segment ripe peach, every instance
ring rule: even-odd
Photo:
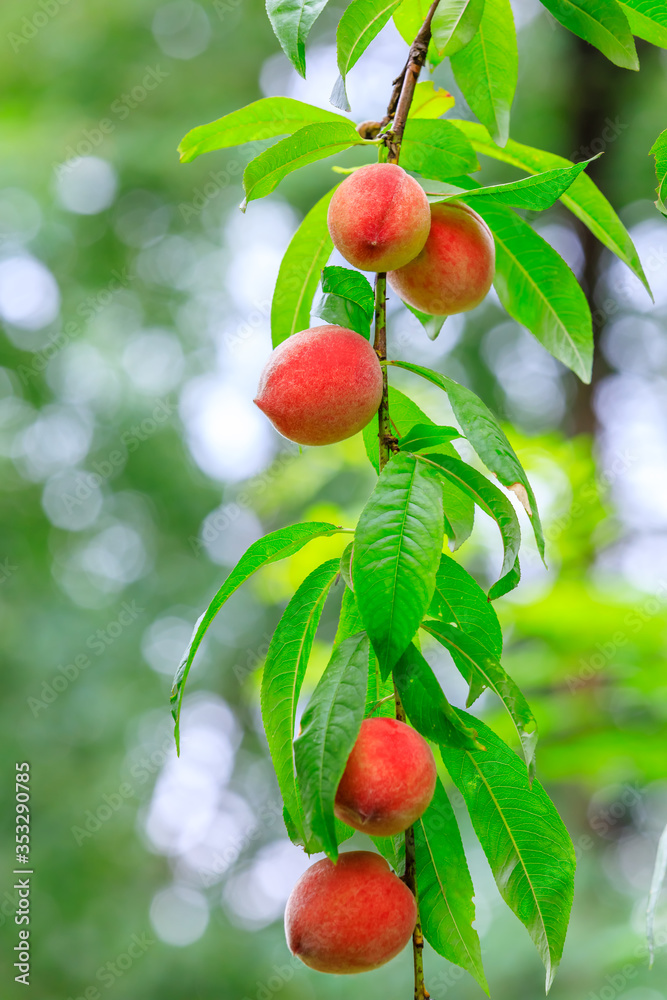
[[[341,441],[360,431],[378,410],[382,394],[382,372],[377,356],[368,340],[352,330],[333,325],[326,325],[297,333],[281,343],[273,352],[261,375],[257,396],[254,401],[282,435],[300,444],[321,445]]]
[[[406,264],[422,250],[428,236],[431,220],[428,200],[420,185],[398,165],[377,163],[364,166],[347,177],[333,195],[328,211],[328,228],[334,244],[346,260],[361,270],[380,272],[396,269]]]
[[[382,856],[370,852],[354,851],[341,854],[336,865],[326,858],[313,864],[297,882],[288,900],[285,915],[285,927],[288,946],[293,954],[310,967],[322,972],[343,974],[370,971],[386,963],[403,949],[411,937],[416,922],[417,910],[413,894],[391,869]]]
[[[495,265],[495,248],[492,234],[484,220],[468,206],[458,201],[431,205],[432,220],[429,236],[421,253],[406,265],[388,274],[388,281],[395,292],[412,307],[432,315],[449,315],[470,310],[479,304],[487,294],[493,281]]]
[[[379,717],[364,720],[336,793],[335,812],[338,818],[354,828],[375,836],[390,836],[405,830],[423,814],[433,797],[437,774],[433,753],[425,739],[407,724],[391,718]]]

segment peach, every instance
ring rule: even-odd
[[[426,740],[410,726],[393,718],[379,717],[364,720],[337,790],[335,801],[335,813],[338,818],[354,828],[374,836],[389,836],[402,832],[410,826],[423,814],[433,797],[437,775],[434,756]]]
[[[431,206],[432,220],[429,236],[421,253],[406,265],[388,274],[388,280],[393,290],[412,307],[432,315],[449,315],[474,309],[484,298],[492,285],[495,267],[495,248],[492,234],[484,220],[472,209],[460,202],[436,203]]]
[[[428,200],[421,186],[398,165],[377,163],[362,167],[347,177],[332,196],[328,211],[328,228],[335,246],[347,261],[362,270],[380,272],[396,269],[406,264],[422,250],[429,233],[431,218]]]
[[[378,410],[382,395],[382,371],[376,354],[368,340],[352,330],[333,325],[325,325],[294,334],[275,348],[262,373],[255,402],[282,435],[300,444],[322,445],[340,441],[353,435],[364,427]]]
[[[345,974],[369,971],[386,963],[403,949],[410,939],[416,922],[417,910],[413,894],[391,869],[383,857],[370,852],[354,851],[341,854],[335,865],[328,858],[316,862],[298,880],[288,900],[285,915],[285,927],[288,947],[307,966],[322,972]]]

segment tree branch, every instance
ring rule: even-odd
[[[395,81],[386,116],[380,125],[385,128],[393,118],[393,128],[386,134],[387,162],[398,164],[405,126],[420,73],[425,62],[431,37],[431,23],[440,0],[434,0],[425,20],[410,49],[405,67]],[[429,994],[425,986],[423,966],[423,953],[424,941],[419,910],[419,902],[416,878],[416,859],[414,826],[405,830],[405,871],[404,880],[414,895],[417,906],[417,919],[413,934],[414,1000],[428,1000]],[[398,450],[398,443],[392,432],[388,406],[388,383],[386,366],[383,366],[383,394],[378,413],[379,449],[379,467],[382,472],[392,450]],[[386,309],[386,273],[377,273],[375,285],[375,324],[374,347],[380,361],[385,361],[387,352]],[[400,721],[406,722],[406,715],[395,687],[395,716]]]

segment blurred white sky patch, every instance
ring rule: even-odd
[[[154,896],[150,910],[151,923],[155,932],[160,939],[173,946],[187,946],[198,940],[205,932],[209,919],[209,908],[205,895],[193,889],[176,884],[160,891]]]
[[[164,54],[176,59],[189,60],[199,55],[207,49],[211,38],[211,24],[204,8],[191,0],[176,0],[158,8],[153,18],[152,29],[155,40]]]
[[[31,256],[23,255],[9,257],[0,261],[0,318],[9,324],[22,330],[39,330],[53,322],[58,315],[60,306],[60,292],[56,281],[51,272],[42,262]],[[20,337],[15,335],[11,339],[18,346],[23,346]],[[32,349],[28,345],[22,349]]]
[[[122,354],[122,364],[133,385],[141,392],[153,396],[159,396],[167,393],[179,384],[184,370],[184,359],[180,341],[168,331],[157,328],[150,328],[131,338]]]
[[[21,244],[27,243],[35,237],[41,228],[42,220],[42,212],[36,200],[26,192],[19,188],[7,188],[0,191],[0,245]]]
[[[285,837],[265,844],[247,865],[231,876],[223,888],[223,903],[234,924],[247,929],[258,929],[269,924],[282,917],[285,905],[297,879],[314,863],[325,855],[309,856],[301,849],[294,845]]]
[[[237,482],[258,473],[268,464],[274,452],[275,437],[268,422],[247,393],[236,385],[231,371],[226,378],[219,375],[206,375],[190,380],[183,389],[179,410],[186,432],[187,441],[194,459],[203,471],[213,478],[223,481]]]
[[[118,183],[116,172],[108,161],[94,156],[89,156],[72,160],[63,165],[56,175],[56,193],[62,206],[73,213],[88,215],[98,214],[106,209],[112,204],[116,194]]]
[[[28,480],[41,481],[59,470],[74,466],[83,461],[91,445],[93,432],[93,420],[85,409],[52,405],[43,408],[32,424],[16,436],[14,443],[14,461],[21,475]]]

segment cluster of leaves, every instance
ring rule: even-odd
[[[313,521],[280,529],[253,543],[230,574],[197,624],[173,684],[172,705],[177,729],[187,675],[206,630],[232,593],[260,567],[295,553],[313,539],[348,531],[354,536],[340,559],[326,561],[309,575],[292,597],[275,631],[264,664],[260,704],[291,838],[310,853],[324,851],[335,861],[340,844],[353,832],[334,817],[334,795],[364,717],[393,712],[396,691],[411,724],[439,748],[446,771],[461,793],[503,899],[526,926],[547,969],[547,989],[561,957],[573,893],[574,851],[560,817],[534,775],[537,725],[524,696],[501,665],[502,635],[491,602],[519,584],[520,522],[507,494],[459,455],[452,442],[464,436],[488,470],[520,500],[530,520],[540,554],[544,556],[544,541],[535,499],[523,467],[494,416],[474,393],[443,374],[406,362],[392,361],[444,390],[460,428],[436,425],[409,398],[390,386],[389,412],[399,448],[381,470],[376,420],[363,431],[366,451],[380,478],[354,529]],[[593,342],[590,308],[571,269],[518,212],[542,212],[559,200],[648,286],[636,250],[615,211],[579,164],[509,139],[509,115],[517,77],[516,35],[509,0],[442,0],[433,17],[429,59],[433,66],[449,56],[457,81],[479,121],[442,120],[454,104],[451,95],[428,82],[418,84],[401,146],[401,165],[417,175],[432,200],[460,199],[474,207],[493,232],[497,255],[496,292],[511,317],[528,328],[551,353],[585,380],[590,378]],[[376,139],[365,139],[345,116],[287,98],[264,99],[189,132],[179,148],[183,159],[257,140],[278,139],[249,163],[244,174],[245,203],[267,195],[293,170],[356,146],[374,146],[382,160],[389,125]],[[270,319],[274,346],[311,324],[311,313],[369,336],[375,296],[365,276],[346,267],[326,267],[333,248],[325,218],[334,187],[311,208],[296,232],[280,266]],[[425,937],[439,953],[468,971],[488,992],[474,920],[473,889],[456,820],[443,784],[439,783],[432,803],[415,828],[417,885]],[[622,66],[638,68],[632,33],[664,44],[667,22],[660,0],[542,0],[553,16]],[[412,42],[432,5],[426,0],[351,0],[339,22],[337,38],[339,78],[331,102],[347,111],[346,77],[372,39],[392,16],[403,37]],[[469,687],[468,708],[487,688],[501,701],[516,730],[524,761],[477,718],[452,706],[419,645],[420,629],[447,650]],[[497,522],[505,553],[498,578],[487,594],[451,555],[471,534],[476,507]],[[305,40],[327,0],[267,0],[267,11],[283,49],[299,72],[305,75]],[[297,708],[314,638],[327,596],[340,578],[344,583],[340,622],[329,661],[304,711],[299,736],[295,736]],[[526,175],[512,182],[483,187],[468,175],[479,169],[478,154],[509,163]],[[401,840],[381,837],[375,844],[400,873],[405,862]],[[445,318],[418,314],[430,336],[436,336]]]

